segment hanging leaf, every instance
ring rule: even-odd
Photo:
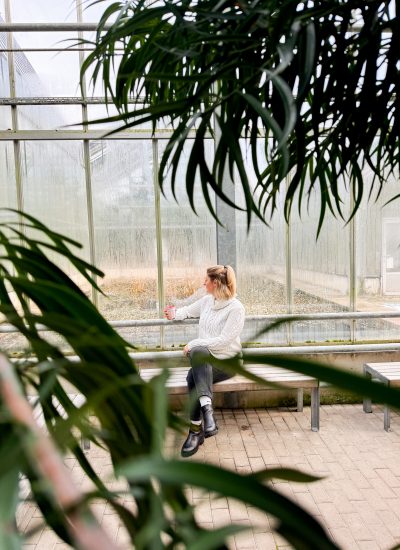
[[[198,172],[204,196],[210,187],[227,203],[227,197],[221,194],[227,158],[231,174],[237,169],[236,183],[243,187],[249,224],[253,215],[271,216],[277,208],[276,198],[281,190],[285,193],[285,215],[288,220],[294,201],[302,202],[312,189],[318,190],[321,204],[320,232],[327,210],[342,217],[340,190],[335,183],[338,177],[350,175],[349,183],[355,200],[353,210],[357,210],[364,195],[377,194],[391,175],[398,175],[400,152],[400,135],[398,131],[400,116],[398,65],[400,57],[397,38],[400,32],[400,16],[398,3],[379,0],[356,0],[349,2],[260,0],[256,2],[227,2],[177,0],[159,3],[136,0],[130,2],[117,2],[102,18],[93,50],[82,69],[82,75],[91,68],[118,110],[126,128],[144,121],[151,121],[154,129],[167,120],[173,128],[190,128],[196,119],[199,128],[214,115],[217,122],[209,131],[220,130],[224,144],[215,156],[212,173],[206,169],[205,148],[193,148],[197,164],[189,163],[186,173],[186,186],[191,205],[195,209],[192,198]],[[159,173],[159,183],[163,187],[168,174],[174,190],[183,146],[192,137],[182,131],[170,135]],[[260,159],[261,151],[249,159],[257,176],[257,186],[249,189],[247,170],[237,149],[240,139],[254,152],[259,136],[277,141],[276,149],[265,148],[265,157]],[[360,175],[365,165],[371,166],[375,178],[365,185]],[[143,112],[129,110],[128,100],[140,100],[148,106]],[[121,15],[108,30],[104,27],[115,15],[118,5]],[[113,72],[118,57],[120,61],[114,81]],[[286,179],[290,174],[291,183],[286,193]],[[260,175],[259,164],[268,166]],[[260,192],[264,204],[256,202]],[[214,216],[212,202],[206,201]],[[167,160],[171,171],[167,174]]]

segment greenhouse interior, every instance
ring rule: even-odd
[[[93,83],[91,68],[81,77],[82,67],[96,40],[96,29],[101,16],[114,1],[56,0],[0,0],[0,223],[17,219],[20,210],[75,242],[70,247],[77,256],[103,273],[94,276],[94,287],[67,258],[49,250],[48,257],[69,276],[131,347],[130,354],[153,361],[160,351],[174,352],[169,357],[181,362],[182,348],[199,333],[197,323],[165,321],[163,311],[167,304],[186,307],[205,295],[203,283],[208,266],[231,265],[236,271],[238,294],[246,315],[242,338],[244,349],[290,350],[346,365],[361,375],[363,362],[396,361],[400,347],[400,202],[392,199],[398,194],[398,177],[391,175],[385,185],[371,194],[365,193],[354,217],[350,215],[355,204],[345,175],[337,184],[342,191],[342,216],[327,212],[319,230],[321,203],[317,190],[312,190],[301,208],[294,207],[286,220],[284,188],[277,197],[276,212],[262,220],[254,216],[249,227],[238,172],[226,176],[226,191],[239,208],[233,209],[215,193],[211,198],[219,220],[212,215],[203,194],[199,174],[194,189],[195,212],[186,193],[185,181],[191,150],[191,135],[185,143],[173,191],[168,179],[160,185],[158,174],[161,159],[173,130],[166,124],[153,128],[151,122],[117,130],[119,122],[103,120],[118,113],[105,93],[100,77]],[[338,503],[328,499],[315,514],[321,518],[336,506],[337,532],[327,519],[322,520],[335,541],[347,549],[389,549],[400,536],[400,471],[393,456],[400,450],[398,413],[393,412],[391,433],[382,429],[383,408],[376,413],[376,445],[382,445],[390,458],[369,458],[364,465],[364,486],[359,472],[357,492],[378,487],[381,509],[393,515],[386,536],[379,538],[363,515],[361,527],[339,522],[346,516]],[[272,534],[271,528],[248,536],[232,534],[228,548],[296,548],[295,537],[288,543],[284,536]],[[31,350],[26,335],[14,328],[2,311],[0,349],[13,359]],[[365,474],[368,464],[379,474],[381,467],[391,478],[387,494]],[[47,544],[32,532],[23,549],[65,548],[58,537]],[[258,182],[245,137],[238,144],[247,163],[245,168],[253,190]],[[347,477],[346,465],[339,464],[342,495],[357,522],[356,498],[347,495],[343,485]],[[364,444],[371,450],[366,436],[375,437],[371,422],[365,436],[343,444],[348,451]],[[204,146],[211,163],[216,149],[216,135],[207,134]],[[68,346],[59,335],[44,331],[51,345]],[[375,175],[370,167],[364,165],[362,175],[366,188]],[[362,399],[335,395],[339,403],[361,403]],[[348,422],[356,427],[364,417],[351,413]],[[243,410],[236,423],[252,427]],[[346,416],[340,408],[339,432],[343,434]],[[377,529],[384,533],[387,527],[381,511]],[[261,450],[260,461],[268,466],[266,450]],[[265,146],[265,139],[258,137],[260,154]],[[268,464],[285,464],[275,456]],[[326,475],[322,465],[312,473]],[[252,522],[238,513],[239,523]],[[328,413],[321,413],[324,423],[329,424]],[[366,538],[360,535],[363,525],[369,534]],[[336,438],[332,428],[325,438]],[[213,519],[199,522],[211,527]],[[293,466],[303,463],[299,456]]]
[[[198,185],[196,199],[196,215],[191,209],[184,188],[176,192],[176,201],[166,183],[162,194],[157,184],[157,165],[169,131],[163,128],[152,137],[151,127],[128,130],[107,137],[108,124],[94,125],[82,123],[113,114],[112,106],[107,107],[99,85],[94,90],[88,77],[83,91],[79,85],[79,71],[86,52],[74,45],[80,37],[93,39],[94,31],[58,31],[56,25],[95,22],[104,10],[104,3],[77,7],[71,2],[39,2],[13,1],[10,6],[3,0],[1,20],[19,24],[58,23],[45,32],[22,31],[1,34],[1,111],[2,206],[26,211],[54,229],[82,244],[81,256],[105,272],[99,286],[105,295],[93,290],[91,297],[108,320],[161,318],[165,303],[183,304],[193,294],[201,290],[206,265],[229,264],[237,269],[239,295],[248,315],[309,314],[328,312],[400,312],[400,250],[398,244],[400,222],[398,202],[387,203],[396,193],[397,180],[389,183],[376,201],[365,200],[354,219],[328,216],[318,237],[319,201],[315,195],[301,214],[294,210],[288,225],[280,210],[267,222],[255,220],[248,231],[245,213],[228,210],[221,228],[210,214]],[[279,344],[310,342],[394,340],[397,334],[397,318],[379,320],[368,319],[297,323],[289,336],[285,329],[264,335],[265,342]],[[134,342],[153,349],[162,344],[159,330],[135,332]],[[166,334],[164,345],[180,345],[180,335]],[[248,321],[245,341],[257,330],[256,321]],[[214,141],[210,138],[206,145],[209,156],[213,154]],[[365,181],[373,176],[365,170]]]

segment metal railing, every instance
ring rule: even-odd
[[[295,355],[330,353],[352,353],[388,351],[400,351],[400,343],[395,342],[369,343],[359,344],[352,342],[331,345],[326,343],[314,345],[271,345],[267,347],[244,347],[244,354],[259,355],[274,355],[278,354]],[[246,316],[246,322],[256,321],[271,324],[279,322],[295,323],[309,321],[344,320],[400,318],[400,312],[330,312],[332,313],[294,314],[260,315]],[[188,319],[181,321],[170,321],[166,319],[113,320],[109,324],[115,328],[162,327],[169,326],[194,325],[198,323],[198,319]],[[177,351],[156,351],[130,352],[129,354],[133,359],[141,361],[151,361],[157,359],[165,360],[174,359],[182,357],[182,350]],[[9,324],[2,324],[0,328],[0,334],[11,333],[17,333],[19,329]],[[37,325],[36,330],[45,331],[50,330],[44,325]]]
[[[394,342],[370,343],[358,344],[349,342],[340,344],[330,344],[322,343],[318,345],[289,345],[279,346],[271,345],[267,347],[244,347],[242,356],[251,355],[302,355],[336,353],[393,352],[400,352],[400,343]],[[400,312],[333,312],[331,313],[296,314],[260,315],[246,316],[245,321],[263,321],[267,323],[286,322],[291,323],[309,321],[373,319],[400,318]],[[142,320],[123,320],[111,321],[110,325],[116,328],[126,328],[167,326],[194,325],[198,323],[198,319],[188,319],[181,321],[170,321],[166,319],[146,319]],[[167,361],[182,358],[182,350],[175,351],[153,351],[129,352],[129,356],[136,361],[151,361],[158,360]],[[0,334],[11,333],[17,333],[19,329],[9,324],[2,324],[0,328]],[[50,330],[44,325],[37,325],[36,330],[45,331]],[[68,359],[79,361],[78,357],[72,356]]]
[[[286,322],[290,323],[307,321],[330,320],[348,320],[371,319],[377,319],[400,318],[400,311],[392,312],[334,312],[301,314],[287,314],[265,315],[253,315],[244,317],[246,322],[256,321],[259,322],[264,321],[267,323]],[[109,324],[115,328],[127,328],[165,326],[188,325],[198,324],[198,318],[181,320],[176,320],[170,321],[166,319],[154,318],[156,319],[145,319],[139,320],[135,319],[110,321]],[[10,324],[0,325],[0,333],[9,333],[18,332],[17,328]],[[36,325],[37,331],[44,331],[49,330],[45,325]]]

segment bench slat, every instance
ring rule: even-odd
[[[286,387],[302,387],[307,388],[314,387],[318,387],[319,383],[318,380],[309,376],[279,368],[266,368],[251,365],[247,368],[251,373],[263,378],[266,382],[270,382],[275,385],[280,385]],[[230,391],[240,391],[240,389],[262,389],[264,386],[246,378],[245,376],[239,375],[235,375],[234,377],[216,384],[214,388],[215,392]],[[180,393],[181,390],[186,391],[186,377],[189,369],[185,367],[169,369],[170,376],[166,384],[169,389],[174,389],[173,393]],[[141,370],[140,374],[145,381],[149,380],[162,372],[162,368],[147,368]]]

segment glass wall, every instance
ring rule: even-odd
[[[163,192],[160,196],[161,220],[161,238],[163,262],[163,276],[165,292],[165,303],[172,303],[180,307],[187,305],[205,295],[203,285],[207,267],[217,264],[217,251],[216,224],[205,203],[202,193],[199,179],[197,179],[194,192],[194,199],[197,215],[192,212],[185,189],[185,173],[188,160],[191,152],[192,143],[190,140],[184,147],[181,165],[176,175],[177,189],[174,197],[171,189],[170,178],[167,178],[163,186]],[[171,345],[180,345],[195,337],[198,331],[197,326],[190,325],[186,327],[169,327],[165,332],[165,343]],[[213,152],[213,141],[209,139],[206,143],[206,153],[211,162]],[[165,140],[159,140],[158,156],[160,161],[166,144]]]
[[[236,244],[238,287],[239,296],[249,316],[283,314],[288,313],[286,269],[287,249],[287,227],[283,215],[283,193],[277,198],[277,210],[271,219],[267,219],[265,223],[254,215],[250,229],[248,228],[246,212],[236,210]],[[266,332],[255,340],[253,336],[265,327],[265,321],[252,321],[246,323],[244,337],[248,342],[261,343],[284,344],[287,340],[287,332],[284,326],[276,330]],[[243,192],[236,174],[235,197],[238,206],[244,206]],[[247,162],[246,170],[250,185],[254,190],[257,182],[251,162]],[[250,152],[246,150],[245,142],[241,142],[244,159],[252,158]],[[264,140],[259,139],[258,147],[261,153],[260,158],[264,157]],[[260,164],[261,171],[266,167]]]
[[[61,32],[55,33],[39,33],[25,32],[23,33],[14,33],[14,46],[22,49],[21,53],[15,52],[16,77],[15,82],[17,96],[26,97],[55,97],[80,96],[79,81],[79,52],[65,50],[77,41],[78,36],[70,33]],[[52,48],[52,51],[28,51],[34,48]]]
[[[69,125],[73,125],[73,129],[82,129],[82,110],[80,106],[76,105],[34,105],[24,106],[22,105],[18,107],[18,128],[21,130],[63,130]]]
[[[292,312],[298,314],[349,311],[352,307],[350,296],[350,254],[351,224],[346,224],[349,214],[349,205],[342,204],[342,218],[338,212],[335,216],[327,209],[321,230],[318,235],[318,227],[320,212],[320,199],[317,189],[304,200],[300,213],[297,207],[292,209],[290,226],[291,246],[291,258]],[[307,321],[297,323],[293,327],[293,341],[320,342],[347,341],[351,339],[351,321],[320,321],[314,322]],[[343,195],[347,195],[343,184],[342,184]]]
[[[164,185],[164,194],[160,193],[157,184],[157,169],[170,129],[166,128],[151,138],[149,125],[112,136],[106,135],[107,130],[116,126],[103,123],[86,128],[82,121],[86,115],[90,120],[115,114],[114,106],[106,106],[100,81],[94,89],[87,78],[87,99],[81,95],[79,84],[79,64],[87,53],[77,46],[78,32],[78,31],[0,33],[0,204],[24,209],[82,244],[81,255],[104,271],[105,277],[98,283],[105,294],[92,294],[104,316],[111,320],[158,318],[165,303],[185,304],[201,296],[205,268],[218,262],[222,252],[215,221],[207,210],[199,183],[195,189],[196,215],[191,210],[185,190],[185,167],[191,148],[190,142],[186,145],[177,179],[176,198],[172,194],[168,178]],[[311,195],[301,215],[293,208],[290,224],[285,223],[283,213],[284,194],[278,197],[278,208],[268,225],[255,218],[249,231],[245,214],[236,210],[231,238],[235,248],[239,295],[249,316],[284,314],[308,314],[356,311],[400,312],[400,220],[398,202],[384,205],[397,192],[398,177],[394,177],[376,202],[364,200],[354,225],[328,213],[317,240],[317,231],[320,208],[317,195]],[[254,335],[266,321],[247,322],[243,340],[248,342],[274,344],[360,340],[396,339],[400,318],[362,321],[305,321],[267,333],[255,341]],[[112,0],[90,6],[90,0],[36,0],[0,0],[0,17],[5,21],[7,4],[12,23],[95,23]],[[122,334],[138,346],[181,345],[197,332],[196,326],[171,327],[167,329],[127,329]],[[205,144],[211,166],[215,145],[210,137]],[[250,160],[246,168],[252,187],[257,187]],[[236,201],[243,201],[240,183],[235,175]],[[366,190],[370,186],[372,175],[366,170],[364,175]],[[348,218],[351,204],[343,204],[344,218]],[[94,36],[93,31],[84,31],[86,39]],[[342,181],[344,198],[350,194]],[[14,70],[10,87],[9,68]],[[241,146],[246,158],[246,146],[242,141]]]
[[[17,208],[15,171],[15,164],[13,144],[12,142],[4,142],[0,141],[0,167],[1,165],[0,174],[0,208]]]
[[[9,97],[10,93],[9,73],[8,58],[6,54],[3,50],[7,49],[7,38],[6,33],[0,32],[0,97]],[[0,17],[0,23],[1,21],[1,15]]]
[[[237,262],[238,280],[241,298],[249,315],[287,313],[286,264],[286,243],[287,229],[283,217],[283,193],[278,198],[277,210],[272,219],[267,219],[265,223],[254,215],[250,230],[248,229],[246,212],[236,210]],[[246,170],[250,185],[254,190],[257,182],[251,162],[247,162]],[[244,204],[243,191],[238,181],[235,187],[236,202],[240,206]],[[251,157],[250,152],[246,152],[245,143],[241,143],[244,159]],[[258,147],[263,156],[264,140],[259,139]],[[261,172],[265,167],[260,164]]]
[[[20,169],[23,201],[22,206],[23,210],[39,219],[45,224],[70,237],[82,245],[82,250],[76,249],[74,253],[89,261],[88,225],[83,152],[83,143],[79,141],[70,141],[50,140],[48,141],[20,141],[20,156],[21,162]],[[74,276],[75,272],[67,262],[62,262],[57,256],[57,264],[64,269],[68,268],[70,276]]]
[[[12,127],[11,111],[10,107],[6,106],[0,106],[0,130],[10,130]]]
[[[59,0],[55,3],[54,0],[35,0],[35,2],[28,2],[25,0],[11,0],[10,3],[12,21],[18,23],[36,23],[59,22],[73,22],[77,20],[76,9],[76,3],[72,0]]]
[[[100,285],[106,296],[99,295],[100,310],[110,319],[130,319],[158,317],[157,288],[157,257],[155,223],[156,216],[154,199],[152,142],[140,140],[112,140],[107,141],[90,142],[90,159],[92,184],[95,254],[97,266],[104,271],[105,276]]]
[[[357,280],[357,309],[361,311],[370,311],[391,312],[400,311],[400,218],[399,199],[390,202],[399,192],[397,179],[392,176],[382,190],[381,195],[377,197],[378,188],[373,192],[370,201],[365,196],[356,218],[357,228],[356,254],[357,260],[356,268]],[[357,322],[357,340],[386,339],[399,339],[400,318],[389,318],[382,320],[363,320]],[[370,190],[373,176],[369,168],[364,171],[365,187]]]

